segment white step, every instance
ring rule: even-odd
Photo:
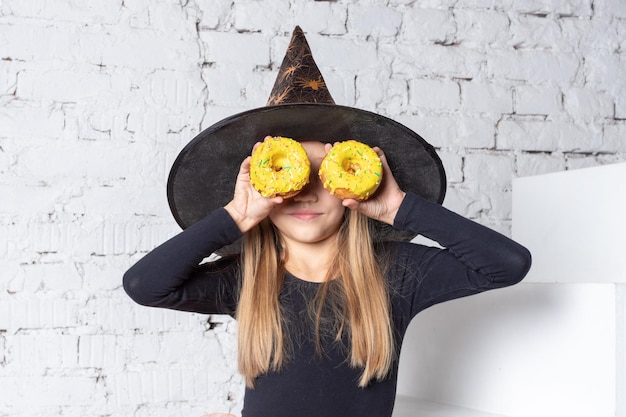
[[[513,214],[512,231],[513,238],[527,247],[533,253],[533,265],[524,282],[567,283],[626,283],[626,264],[623,260],[626,246],[626,162],[609,165],[513,179],[512,210]]]
[[[466,408],[442,404],[399,395],[396,399],[396,403],[392,417],[505,417],[500,415],[483,412]]]

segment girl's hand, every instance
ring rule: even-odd
[[[283,197],[267,198],[262,196],[252,186],[250,180],[250,162],[251,158],[249,155],[242,163],[237,177],[233,199],[224,207],[236,223],[242,232],[246,232],[267,217],[275,205],[283,202]],[[253,149],[254,149],[261,143],[257,143]]]
[[[394,178],[383,151],[378,147],[372,148],[379,156],[381,160],[383,168],[383,180],[375,194],[369,199],[365,201],[360,201],[352,199],[345,199],[342,204],[350,209],[358,211],[373,219],[392,225],[398,210],[406,194],[399,186]]]

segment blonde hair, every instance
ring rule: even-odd
[[[363,369],[358,386],[365,387],[373,378],[382,379],[389,373],[395,354],[388,291],[379,260],[375,254],[367,219],[364,215],[346,209],[346,216],[337,236],[337,255],[330,269],[328,278],[320,287],[312,305],[315,310],[317,350],[321,353],[321,330],[320,317],[325,305],[329,305],[333,321],[337,323],[335,338],[339,342],[345,332],[350,342],[350,366]],[[238,323],[238,366],[249,387],[253,387],[255,379],[262,374],[280,369],[287,356],[284,338],[284,325],[279,302],[279,297],[285,274],[280,246],[278,238],[270,221],[266,219],[245,235],[242,257],[242,287],[236,315]]]

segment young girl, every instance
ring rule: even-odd
[[[241,163],[232,200],[149,253],[124,275],[124,288],[135,301],[144,305],[211,314],[229,314],[238,320],[238,366],[246,381],[243,417],[336,417],[391,416],[395,397],[399,352],[405,332],[412,318],[427,307],[449,300],[518,283],[530,268],[530,254],[526,249],[502,235],[453,213],[439,205],[400,189],[381,150],[375,147],[383,163],[383,182],[374,196],[365,202],[337,199],[324,189],[317,175],[320,162],[332,145],[316,142],[303,142],[312,166],[311,183],[292,199],[261,197],[249,183],[250,156]],[[374,242],[370,235],[368,218],[391,225],[395,229],[423,235],[441,244],[445,250],[406,242]],[[220,248],[233,243],[243,235],[242,255],[229,256],[200,265],[203,259]]]

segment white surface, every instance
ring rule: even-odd
[[[489,413],[482,412],[465,408],[446,405],[418,399],[404,396],[400,396],[396,398],[396,403],[392,417],[505,417]]]
[[[418,315],[410,327],[401,354],[398,394],[461,407],[514,417],[615,417],[616,391],[616,333],[615,284],[552,284],[522,283],[517,286],[485,293],[435,306]]]
[[[617,395],[616,402],[616,417],[626,417],[626,285],[619,283],[616,287],[616,365],[616,391]]]
[[[528,247],[533,255],[533,266],[525,281],[530,282],[617,282],[626,283],[626,163],[513,179],[513,238]]]

